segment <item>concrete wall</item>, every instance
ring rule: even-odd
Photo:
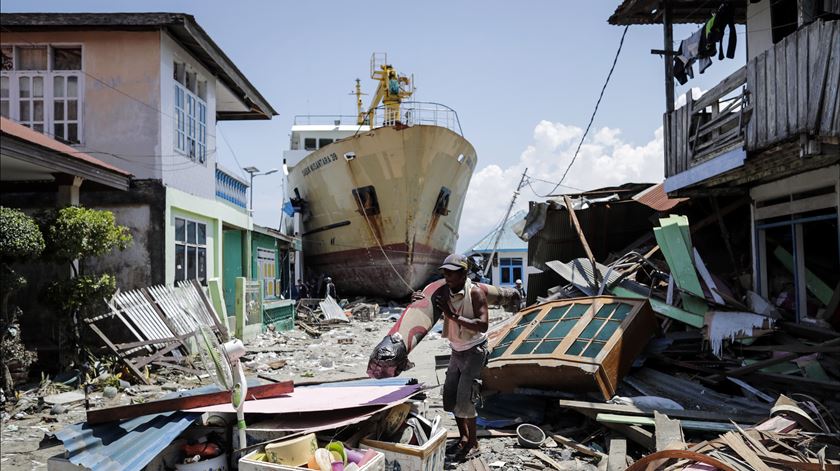
[[[162,116],[161,129],[161,139],[163,178],[164,184],[188,193],[206,198],[215,199],[216,125],[216,78],[166,33],[161,33],[159,64],[161,91],[161,108],[167,116]],[[207,106],[206,140],[207,158],[203,164],[192,160],[175,149],[175,109],[174,104],[175,94],[174,61],[185,63],[200,75],[199,78],[207,82],[206,102]]]
[[[773,46],[771,26],[771,0],[762,0],[757,3],[748,3],[747,14],[747,60],[750,60]]]
[[[155,156],[160,154],[160,36],[159,32],[80,31],[15,33],[4,31],[2,37],[3,44],[20,43],[82,45],[84,74],[80,77],[82,96],[82,118],[79,149],[130,172],[139,179],[161,178],[161,172]]]
[[[165,279],[167,284],[173,284],[175,276],[175,218],[179,217],[193,220],[207,224],[207,278],[222,278],[223,244],[223,225],[251,230],[251,221],[247,214],[221,202],[196,196],[171,187],[166,187],[166,205],[164,237],[165,267]]]

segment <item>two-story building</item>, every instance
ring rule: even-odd
[[[175,13],[35,14],[2,14],[2,57],[0,114],[134,175],[130,191],[81,192],[80,201],[82,205],[114,211],[119,223],[130,227],[135,241],[127,251],[107,260],[108,269],[116,272],[122,288],[222,276],[225,234],[247,235],[252,226],[246,200],[247,182],[217,164],[217,121],[269,119],[277,113],[256,88],[190,15]],[[25,193],[3,194],[3,201],[20,208],[38,203]],[[240,249],[244,260],[250,261],[249,237],[243,235]],[[248,262],[239,275],[251,272]]]
[[[752,242],[752,288],[786,310],[796,321],[832,316],[840,295],[840,101],[840,2],[833,0],[737,0],[715,1],[673,0],[623,0],[608,21],[613,25],[662,24],[664,49],[651,51],[665,57],[665,112],[663,116],[665,147],[665,190],[672,196],[693,196],[740,195],[751,202],[751,220],[743,222]],[[700,96],[692,96],[689,68],[700,71],[723,56],[744,65]],[[673,24],[696,24],[698,29],[687,38],[673,37]],[[683,106],[674,107],[675,77],[688,88]],[[735,25],[746,25],[746,35],[737,36]]]

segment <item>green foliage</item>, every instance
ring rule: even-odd
[[[0,259],[7,261],[24,258],[33,258],[39,256],[44,249],[45,244],[43,236],[34,219],[18,210],[0,206]]]
[[[87,257],[103,255],[115,248],[123,250],[131,243],[132,238],[127,227],[116,225],[113,213],[105,210],[97,210],[79,207],[69,207],[59,210],[55,220],[50,224],[47,234],[47,244],[52,255],[59,259],[70,261]]]
[[[104,299],[110,299],[116,291],[116,280],[114,276],[107,274],[101,275],[82,275],[70,279],[53,282],[47,289],[48,301],[62,311],[70,313],[75,312],[85,317],[92,314],[99,314],[104,306]]]

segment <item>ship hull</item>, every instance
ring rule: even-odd
[[[335,142],[310,154],[290,170],[289,179],[290,189],[296,189],[305,203],[302,232],[306,277],[315,277],[325,274],[333,278],[340,295],[371,295],[400,298],[423,286],[445,257],[455,249],[465,194],[476,163],[475,149],[463,137],[443,127],[418,125],[409,127],[382,127]]]

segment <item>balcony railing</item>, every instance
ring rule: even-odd
[[[800,136],[840,136],[840,50],[840,21],[818,20],[788,36],[758,56],[697,99],[687,93],[685,105],[664,116],[665,142],[665,177],[670,177],[736,149],[757,152]],[[707,179],[715,175],[706,174]]]
[[[665,116],[666,144],[666,177],[672,176],[733,149],[743,146],[746,126],[751,110],[748,97],[743,88],[746,82],[746,68],[742,67],[723,81],[695,100],[690,89],[686,95],[686,104]]]
[[[217,166],[215,173],[216,197],[233,205],[244,210],[247,210],[247,196],[246,194],[248,186],[242,179],[232,174]]]
[[[747,63],[747,76],[748,88],[754,95],[755,113],[747,128],[746,150],[752,151],[764,149],[782,141],[804,134],[811,136],[840,136],[840,100],[837,95],[840,84],[840,21],[828,21],[818,20],[786,37],[769,49]]]

